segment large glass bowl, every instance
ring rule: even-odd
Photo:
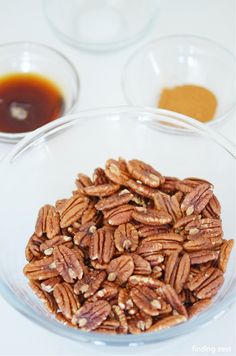
[[[139,48],[128,60],[124,67],[121,80],[124,95],[128,105],[132,105],[150,107],[157,107],[161,93],[164,88],[171,88],[187,84],[192,84],[205,87],[212,91],[215,95],[217,99],[217,107],[215,117],[206,124],[212,126],[218,125],[231,117],[236,105],[236,59],[235,55],[220,45],[208,39],[192,35],[172,35],[159,38]],[[174,130],[173,126],[168,128]]]
[[[197,317],[181,325],[159,332],[136,335],[108,335],[84,332],[65,326],[54,320],[28,286],[22,270],[25,263],[24,250],[27,242],[33,230],[38,210],[45,203],[54,203],[57,199],[69,196],[74,187],[74,179],[78,172],[91,174],[94,168],[103,165],[108,158],[121,156],[128,159],[139,158],[152,164],[163,174],[181,177],[195,176],[207,179],[214,184],[216,194],[221,202],[224,233],[226,238],[236,237],[235,214],[235,160],[236,156],[235,147],[208,127],[188,118],[162,110],[149,110],[122,107],[83,112],[59,119],[29,134],[13,148],[12,152],[0,163],[1,202],[0,206],[1,226],[0,273],[0,293],[17,310],[39,325],[58,334],[77,341],[114,345],[139,345],[149,343],[156,343],[188,333],[214,319],[227,310],[236,300],[236,277],[235,270],[236,264],[235,251],[231,257],[223,286],[215,298],[213,305]],[[160,130],[162,123],[173,123],[191,129],[194,134],[188,135],[170,135]]]

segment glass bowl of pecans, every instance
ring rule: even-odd
[[[62,118],[46,125],[27,135],[1,163],[1,210],[0,291],[3,297],[17,310],[39,325],[62,336],[81,342],[87,342],[99,345],[133,346],[159,342],[183,335],[207,324],[210,320],[228,310],[235,301],[236,282],[235,273],[235,251],[233,245],[236,234],[235,217],[235,147],[223,137],[208,127],[185,116],[163,110],[121,107],[83,112]],[[173,123],[192,132],[188,135],[168,135],[162,129],[163,124]]]

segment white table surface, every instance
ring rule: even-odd
[[[232,0],[162,0],[161,11],[154,27],[141,41],[120,51],[97,55],[77,50],[68,46],[59,40],[51,30],[46,21],[42,10],[41,1],[37,0],[0,0],[0,44],[15,41],[37,41],[54,47],[61,51],[72,60],[79,72],[81,80],[81,93],[79,109],[84,109],[125,104],[120,83],[120,77],[122,69],[127,59],[136,48],[156,37],[164,35],[185,33],[205,36],[218,42],[235,53],[236,41],[236,15],[235,10],[236,2]],[[53,334],[37,326],[18,313],[0,297],[0,355],[96,355],[126,355],[134,353],[153,356],[158,355],[236,355],[236,305],[229,312],[193,333],[169,342],[137,349],[101,349],[97,346],[92,346],[73,342]],[[226,123],[217,129],[219,131],[231,140],[236,141],[235,115]],[[0,143],[0,158],[11,149],[12,145]]]

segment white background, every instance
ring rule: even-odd
[[[149,41],[163,35],[188,33],[207,37],[220,43],[235,53],[236,39],[236,15],[235,10],[236,2],[232,0],[162,0],[161,10],[154,27],[143,39],[128,48],[115,52],[97,55],[77,50],[68,46],[60,41],[51,30],[47,23],[42,10],[41,1],[37,0],[0,0],[0,44],[15,41],[37,41],[54,47],[61,51],[73,61],[79,73],[81,81],[81,95],[78,109],[83,109],[125,104],[120,83],[120,77],[122,69],[127,59],[136,48]],[[0,297],[0,355],[98,355],[127,355],[133,353],[152,356],[157,355],[236,355],[236,310],[235,306],[228,312],[199,330],[178,339],[161,344],[133,350],[123,349],[101,349],[97,346],[92,346],[76,343],[55,335],[37,326],[19,314]],[[236,138],[235,114],[227,123],[216,129],[234,142]],[[0,143],[0,157],[9,151],[12,146]],[[221,352],[220,347],[225,347],[227,352]],[[208,352],[203,351],[208,348]]]

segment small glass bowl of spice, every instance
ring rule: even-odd
[[[53,49],[40,44],[19,42],[15,43],[5,44],[0,46],[0,141],[7,142],[15,142],[21,139],[27,132],[32,131],[47,123],[52,121],[72,111],[78,101],[79,89],[80,88],[78,75],[74,67],[65,56]]]
[[[138,106],[153,107],[174,111],[188,116],[210,125],[215,125],[228,118],[235,108],[236,102],[236,59],[234,55],[221,46],[207,39],[190,35],[174,35],[158,39],[144,46],[131,56],[124,69],[122,76],[122,86],[126,101],[130,104]],[[172,130],[176,130],[176,127],[168,126]]]

